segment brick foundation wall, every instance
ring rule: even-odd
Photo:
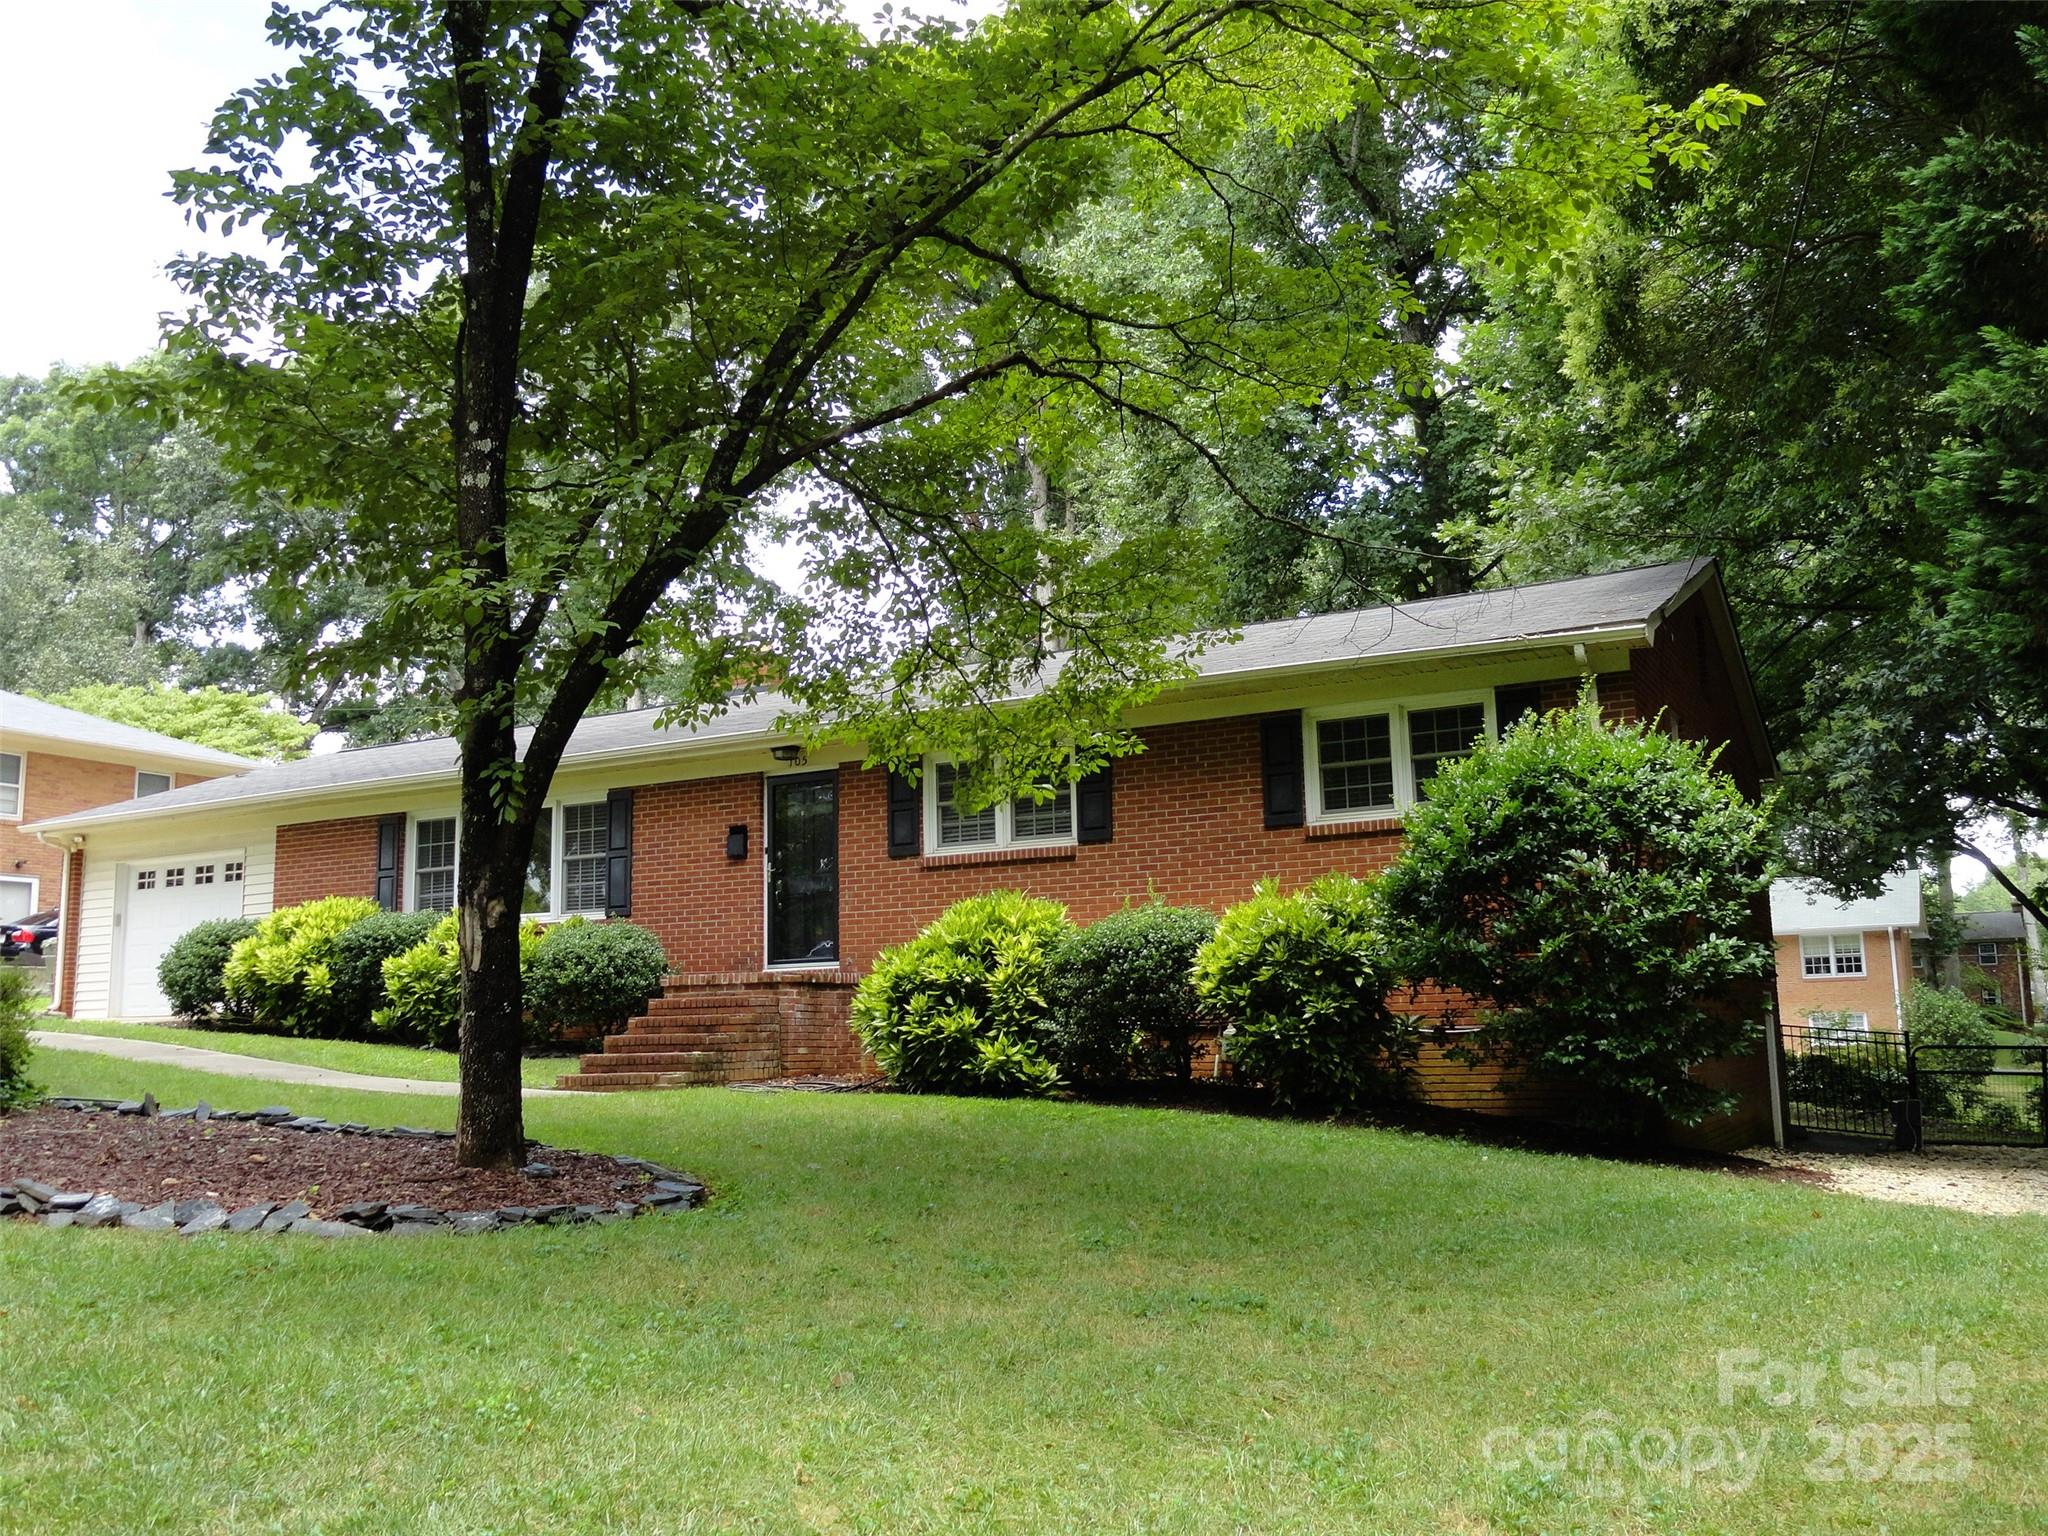
[[[337,894],[376,898],[378,816],[366,816],[286,825],[278,827],[274,903],[278,909]]]

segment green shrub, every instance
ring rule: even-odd
[[[860,1038],[893,1082],[912,1091],[1043,1095],[1058,1085],[1058,1072],[1044,1051],[1048,954],[1073,931],[1061,905],[999,890],[957,903],[908,943],[884,951],[854,993],[852,1019]]]
[[[332,963],[336,941],[351,925],[380,912],[375,902],[364,898],[331,897],[281,909],[260,920],[251,935],[235,944],[223,973],[228,1004],[264,1026],[297,1035],[331,1037],[346,1033],[347,1022],[334,1005]]]
[[[572,918],[546,930],[525,969],[525,999],[536,1033],[554,1038],[570,1028],[612,1026],[644,1010],[647,1000],[659,991],[668,966],[661,943],[651,931],[630,923],[612,921],[598,923]]]
[[[1263,882],[1250,899],[1227,910],[1193,961],[1194,990],[1208,1010],[1229,1021],[1224,1040],[1229,1059],[1242,1076],[1261,1085],[1285,1109],[1334,1108],[1401,1093],[1416,1044],[1413,1028],[1390,1012],[1386,1000],[1394,976],[1373,884],[1344,874],[1329,874],[1294,894],[1282,895],[1274,881]]]
[[[28,1033],[32,1022],[45,1000],[24,969],[8,966],[0,968],[0,1113],[29,1105],[39,1097],[39,1090],[27,1079],[28,1063],[32,1048]]]
[[[371,1038],[375,1012],[386,1004],[383,961],[413,949],[425,940],[441,920],[439,913],[379,911],[352,924],[335,938],[328,963],[331,978],[329,1005],[344,1032],[355,1038]]]
[[[387,1002],[371,1017],[374,1032],[399,1041],[452,1050],[459,1046],[460,1000],[460,964],[457,916],[450,914],[438,920],[419,944],[382,962],[382,974]],[[529,974],[542,933],[539,925],[529,919],[521,924],[519,935],[521,974]]]
[[[1050,954],[1046,993],[1051,1012],[1047,1047],[1063,1076],[1077,1082],[1115,1083],[1137,1076],[1188,1076],[1193,1035],[1204,1025],[1204,1014],[1191,977],[1195,955],[1216,929],[1216,917],[1207,911],[1152,902],[1119,911],[1064,938]]]
[[[227,918],[200,922],[175,940],[159,963],[158,981],[175,1014],[193,1020],[236,1015],[241,1011],[229,1001],[224,973],[235,944],[255,933],[257,921],[249,918]]]
[[[1606,725],[1589,696],[1577,709],[1524,719],[1499,742],[1440,768],[1407,820],[1405,846],[1381,883],[1408,977],[1431,979],[1485,1001],[1473,1054],[1577,1087],[1581,1119],[1605,1130],[1647,1134],[1664,1118],[1688,1124],[1728,1105],[1731,1096],[1692,1080],[1690,1070],[1708,1060],[1751,1050],[1760,1036],[1771,951],[1757,931],[1755,901],[1765,887],[1772,843],[1766,808],[1748,801],[1707,750],[1640,724]]]
[[[1998,1035],[1994,1025],[1980,1005],[1960,991],[1915,982],[1907,998],[1904,1009],[1904,1027],[1913,1045],[1990,1045],[1997,1041]]]

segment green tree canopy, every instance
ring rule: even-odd
[[[246,757],[280,762],[303,756],[317,729],[287,712],[277,699],[211,687],[182,690],[167,685],[87,684],[42,696],[50,703]]]

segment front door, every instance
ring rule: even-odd
[[[767,782],[767,956],[769,964],[824,964],[837,962],[839,909],[836,772],[770,778]]]

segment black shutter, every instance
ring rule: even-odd
[[[1075,822],[1077,840],[1081,845],[1111,842],[1113,829],[1112,780],[1111,764],[1105,763],[1099,770],[1082,778],[1077,785]]]
[[[616,917],[630,917],[634,794],[632,788],[612,789],[607,796],[607,860],[606,915]]]
[[[887,800],[887,845],[889,858],[896,859],[917,856],[921,850],[922,801],[918,786],[901,774],[891,771],[888,775]]]
[[[1523,716],[1537,712],[1540,708],[1543,689],[1541,683],[1498,687],[1495,690],[1495,718],[1498,732],[1503,735]]]
[[[403,813],[380,817],[377,830],[377,859],[375,889],[375,899],[382,910],[394,911],[400,908],[399,865],[406,821]]]
[[[1305,819],[1302,718],[1298,711],[1268,715],[1261,718],[1261,764],[1265,827],[1270,829],[1304,826]]]

